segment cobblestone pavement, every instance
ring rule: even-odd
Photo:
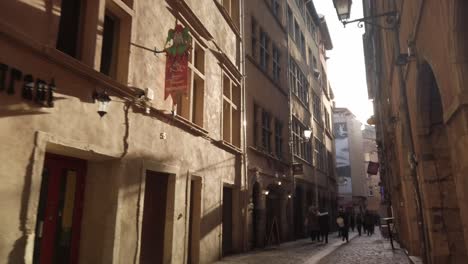
[[[317,263],[320,259],[329,254],[341,246],[344,243],[338,238],[336,232],[329,235],[329,244],[318,243],[316,242],[311,242],[310,239],[304,239],[282,244],[278,247],[266,248],[268,249],[254,251],[244,254],[229,256],[215,263],[218,264],[235,264],[239,263],[248,264],[255,264],[259,263],[264,264],[312,264]],[[355,233],[350,234],[350,240],[357,234]]]
[[[396,242],[394,244],[396,249],[392,250],[389,240],[384,239],[376,227],[376,233],[370,237],[366,236],[357,237],[351,241],[348,245],[344,245],[320,261],[319,264],[372,264],[376,263],[381,264],[408,264],[410,263],[408,258],[402,249],[401,250]]]
[[[405,253],[400,249],[392,250],[389,241],[383,238],[376,227],[376,234],[369,237],[366,236],[358,237],[356,232],[350,232],[350,243],[344,243],[338,238],[336,233],[330,235],[329,244],[313,243],[308,239],[299,240],[292,242],[282,244],[278,247],[273,247],[262,250],[253,251],[244,254],[229,256],[214,264],[236,264],[240,263],[247,264],[325,264],[403,264],[408,264],[410,263]],[[399,247],[395,242],[396,248]]]

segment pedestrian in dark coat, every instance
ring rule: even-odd
[[[346,242],[349,242],[349,215],[344,211],[342,207],[341,207],[338,214],[337,221],[336,221],[339,227],[341,236],[343,242],[346,238]]]
[[[374,230],[374,218],[372,214],[368,211],[367,210],[364,216],[364,222],[366,227],[367,235],[370,236],[373,234]]]
[[[356,217],[356,225],[359,236],[361,236],[361,231],[363,223],[362,214],[360,213],[358,213]]]
[[[354,232],[355,224],[355,216],[354,212],[352,212],[348,215],[350,215],[350,227],[352,232]]]
[[[326,243],[328,243],[328,239],[329,227],[329,222],[330,220],[328,212],[321,212],[319,216],[319,223],[321,240]]]
[[[310,236],[312,241],[319,240],[320,229],[319,222],[318,210],[314,207],[310,205],[307,217],[305,221],[306,226],[307,226],[310,233]]]

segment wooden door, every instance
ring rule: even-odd
[[[36,234],[34,256],[34,263],[47,264],[73,264],[78,263],[80,233],[81,227],[81,220],[83,208],[83,200],[85,183],[86,161],[47,153],[45,158],[37,220]]]
[[[232,241],[233,236],[232,232],[233,226],[233,212],[232,214],[233,206],[233,192],[232,188],[227,187],[223,187],[223,192],[222,215],[222,255],[224,256],[231,253],[233,248]]]
[[[146,176],[145,191],[143,217],[142,232],[141,244],[140,263],[145,264],[160,264],[164,262],[164,254],[168,252],[164,252],[164,246],[166,234],[166,222],[168,195],[168,185],[169,175],[167,174],[147,171]]]
[[[200,233],[201,211],[201,179],[192,179],[191,182],[190,207],[189,222],[189,236],[188,255],[187,264],[199,264],[200,244]]]

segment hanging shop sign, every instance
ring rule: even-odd
[[[292,164],[292,167],[293,175],[302,175],[303,173],[303,164],[301,163],[295,163],[297,164]]]
[[[177,24],[174,29],[169,29],[165,47],[166,54],[165,87],[165,100],[170,94],[175,102],[175,96],[183,94],[187,94],[189,86],[189,74],[188,65],[192,41],[189,33],[189,29],[179,24]]]
[[[379,167],[380,166],[379,163],[374,162],[370,161],[368,165],[367,172],[368,174],[375,175],[378,173]]]
[[[18,87],[18,83],[20,83],[21,91],[21,95],[23,99],[34,102],[38,104],[43,107],[54,107],[54,96],[53,94],[56,89],[55,83],[54,79],[47,83],[47,82],[38,78],[34,78],[33,74],[24,73],[20,70],[2,63],[0,63],[0,93],[5,92],[9,95],[13,95],[16,94],[16,87]]]

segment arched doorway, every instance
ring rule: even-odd
[[[297,186],[295,191],[294,200],[294,220],[295,234],[295,238],[297,239],[305,237],[304,222],[304,208],[303,204],[304,198],[304,194],[303,189],[299,186]]]
[[[443,119],[443,106],[438,85],[434,74],[429,64],[425,62],[419,66],[418,79],[418,94],[419,134],[420,144],[419,148],[420,154],[419,168],[421,173],[418,180],[422,190],[423,198],[424,217],[427,224],[429,247],[431,258],[431,263],[463,263],[466,257],[462,223],[456,195],[456,189],[450,153],[450,145],[448,140],[447,129]]]
[[[281,236],[282,232],[281,226],[282,228],[281,202],[282,194],[281,190],[279,186],[275,184],[270,184],[267,188],[269,192],[266,198],[266,230],[265,234],[267,243],[280,243],[282,240]]]

